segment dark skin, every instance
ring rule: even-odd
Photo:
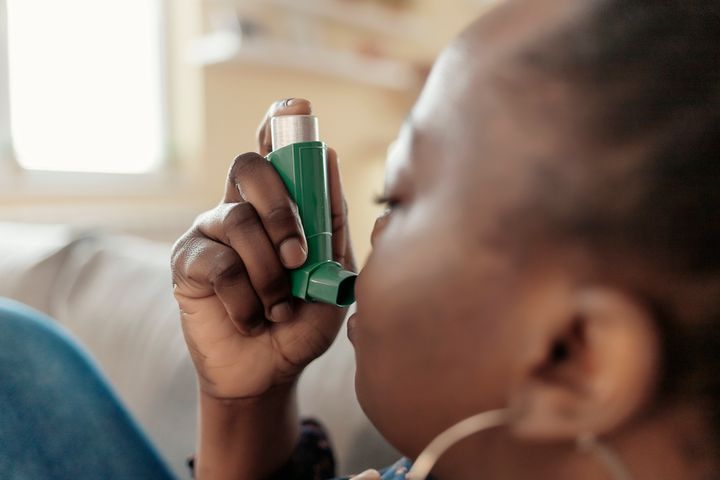
[[[591,251],[538,239],[530,244],[541,253],[519,261],[503,246],[509,238],[504,216],[523,202],[538,168],[564,168],[563,162],[581,155],[631,155],[592,143],[574,112],[582,97],[549,84],[533,84],[510,90],[505,79],[513,77],[517,52],[547,31],[583,13],[578,1],[510,1],[477,22],[441,56],[388,161],[385,192],[389,211],[378,219],[372,235],[373,250],[357,282],[357,313],[349,322],[349,334],[356,350],[358,398],[371,421],[402,453],[414,458],[437,434],[463,418],[490,409],[509,408],[512,424],[471,437],[451,449],[433,471],[443,480],[475,479],[480,471],[486,479],[606,479],[607,473],[597,460],[573,448],[578,436],[593,433],[617,450],[636,479],[700,478],[708,465],[688,456],[683,445],[707,440],[697,410],[679,404],[657,408],[656,387],[661,366],[658,333],[650,313],[623,285],[596,274]],[[218,207],[202,216],[173,249],[173,270],[184,330],[200,380],[201,428],[198,456],[198,479],[259,478],[279,468],[289,456],[298,434],[294,387],[303,367],[327,349],[340,328],[345,311],[339,308],[291,300],[286,271],[304,261],[302,229],[277,174],[259,154],[239,156],[230,171],[225,197]],[[347,268],[354,268],[335,153],[330,153],[329,165],[337,259]],[[268,115],[311,113],[307,100],[273,106]],[[268,153],[267,117],[259,129],[260,155]],[[289,308],[273,308],[290,300]]]

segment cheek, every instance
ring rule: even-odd
[[[356,385],[359,400],[369,417],[386,437],[405,454],[412,455],[425,446],[438,430],[461,418],[483,409],[495,408],[505,389],[506,372],[497,365],[508,365],[505,346],[508,329],[499,321],[502,287],[492,258],[481,259],[476,247],[463,240],[461,224],[452,224],[447,218],[442,222],[426,222],[394,221],[386,227],[357,284],[358,310],[354,339],[357,361]]]

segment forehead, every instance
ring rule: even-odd
[[[423,91],[401,131],[396,144],[389,154],[387,169],[387,183],[411,174],[422,179],[422,175],[435,179],[440,175],[447,177],[451,168],[465,169],[482,161],[480,157],[507,154],[510,147],[520,148],[519,141],[531,149],[551,128],[526,118],[529,128],[521,132],[518,117],[516,95],[519,89],[527,89],[521,94],[525,98],[535,95],[520,77],[519,84],[510,85],[517,59],[522,50],[567,23],[576,20],[592,2],[578,2],[574,0],[506,1],[476,21],[441,55],[434,67]]]

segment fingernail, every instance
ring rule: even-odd
[[[280,254],[282,261],[287,268],[295,268],[300,266],[306,261],[307,252],[297,238],[292,238],[283,242],[280,247]]]
[[[285,104],[286,107],[290,107],[298,105],[307,104],[309,105],[310,103],[307,99],[299,98],[291,98],[286,101]]]
[[[271,320],[275,322],[280,323],[285,322],[291,320],[292,316],[292,308],[288,302],[283,302],[273,306],[270,312]]]
[[[351,480],[380,479],[380,475],[378,471],[376,470],[371,469],[363,472],[352,478]]]

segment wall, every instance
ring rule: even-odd
[[[339,152],[345,189],[349,204],[352,234],[359,260],[369,251],[369,233],[378,210],[371,202],[372,196],[382,191],[383,162],[387,146],[394,138],[417,93],[379,88],[323,75],[242,62],[201,67],[186,62],[188,47],[204,28],[203,11],[208,5],[197,0],[169,0],[169,44],[174,54],[169,66],[170,106],[174,158],[173,175],[140,182],[131,180],[81,180],[78,187],[68,187],[60,177],[35,178],[27,174],[18,175],[13,183],[21,187],[0,192],[0,220],[34,221],[104,227],[170,241],[188,227],[196,214],[212,206],[220,199],[227,169],[236,154],[255,149],[255,128],[271,102],[280,98],[295,96],[310,98],[319,117],[322,138]],[[460,1],[420,0],[417,17],[424,31],[422,41],[406,41],[400,49],[408,58],[428,64],[441,49],[480,9],[478,2]]]
[[[345,191],[350,209],[352,234],[358,256],[363,258],[369,247],[369,232],[377,212],[371,201],[374,194],[379,194],[382,189],[382,168],[386,147],[393,139],[402,122],[412,100],[411,96],[377,90],[314,75],[269,68],[249,68],[240,66],[210,68],[205,75],[207,132],[207,174],[218,193],[224,185],[223,179],[231,160],[236,154],[255,149],[254,135],[257,123],[273,100],[286,97],[305,97],[313,102],[314,111],[319,117],[322,140],[338,150]]]

